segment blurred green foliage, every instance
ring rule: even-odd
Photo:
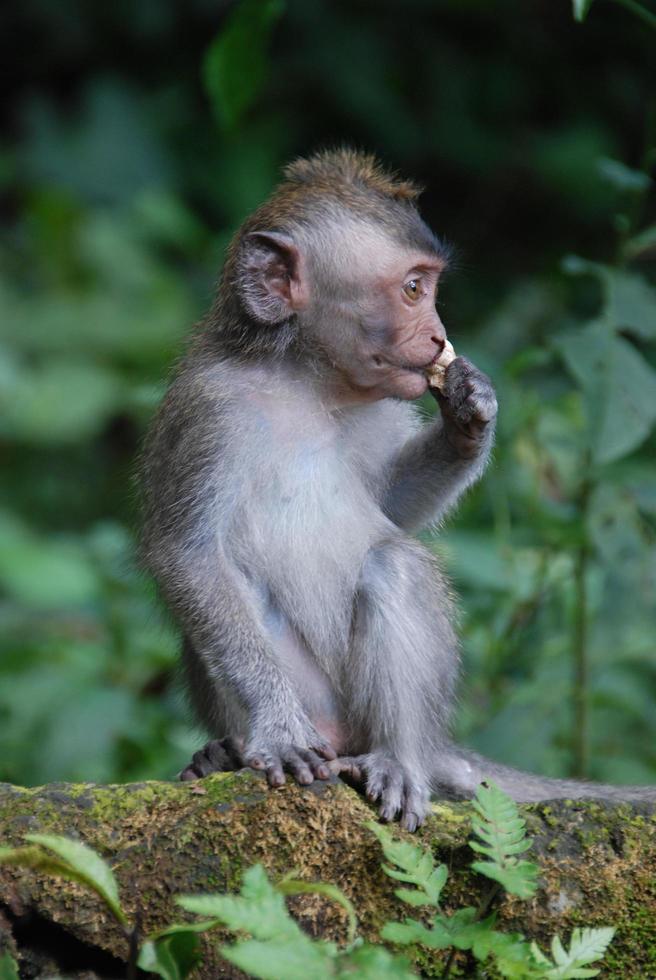
[[[653,31],[620,5],[594,3],[583,24],[574,22],[571,5],[538,0],[519,6],[511,0],[301,0],[225,3],[196,0],[84,5],[75,0],[30,0],[3,8],[1,37],[9,100],[3,103],[0,184],[5,232],[0,253],[0,778],[28,784],[52,779],[116,780],[173,775],[202,736],[191,729],[174,678],[176,641],[135,561],[136,495],[132,476],[140,439],[183,337],[208,304],[225,243],[246,212],[266,195],[289,156],[342,140],[366,148],[427,185],[423,210],[433,226],[462,250],[441,298],[441,311],[455,344],[496,379],[501,407],[498,447],[492,469],[436,543],[461,596],[465,679],[457,728],[468,743],[502,760],[552,774],[577,771],[616,781],[653,781],[656,776],[656,458],[656,310],[653,170],[656,160]]]

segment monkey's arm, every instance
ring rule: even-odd
[[[478,479],[484,470],[493,444],[497,405],[494,390],[489,379],[465,358],[458,357],[448,368],[443,392],[434,392],[441,409],[441,417],[404,445],[391,464],[382,507],[388,517],[402,529],[416,530],[438,519],[455,504],[463,492]]]

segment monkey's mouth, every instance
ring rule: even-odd
[[[414,373],[424,376],[428,370],[432,367],[439,357],[439,353],[427,362],[418,365],[400,361],[394,361],[375,355],[373,359],[376,366],[384,366]]]

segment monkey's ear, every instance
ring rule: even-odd
[[[307,305],[309,298],[304,259],[300,250],[290,237],[278,232],[260,231],[246,234],[240,246],[238,286],[243,301],[249,313],[260,322],[272,324],[284,321]]]

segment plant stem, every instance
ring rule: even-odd
[[[447,960],[445,966],[442,976],[443,980],[447,980],[451,973],[452,968],[456,953],[456,948],[452,946]]]
[[[488,891],[481,901],[475,917],[475,921],[480,921],[486,916],[494,902],[501,892],[503,887],[497,882],[493,882]]]
[[[588,646],[589,634],[589,609],[587,583],[590,553],[587,537],[587,522],[592,485],[587,478],[583,483],[580,495],[580,517],[583,533],[583,539],[576,554],[575,575],[575,603],[573,633],[574,667],[573,692],[574,725],[573,738],[573,775],[579,778],[585,778],[588,771],[588,698],[589,664]],[[583,463],[588,471],[591,463],[589,458]]]
[[[129,951],[126,975],[127,980],[137,980],[137,962],[139,954],[142,916],[140,906],[137,906],[135,914],[134,927],[128,932]]]
[[[486,916],[495,900],[502,890],[500,883],[494,882],[483,897],[476,911],[473,921],[476,922],[480,921]],[[456,948],[452,946],[442,974],[443,980],[447,980],[450,976],[456,953]]]
[[[624,7],[630,11],[636,16],[653,28],[656,29],[656,14],[642,6],[637,0],[614,0],[614,2]]]

